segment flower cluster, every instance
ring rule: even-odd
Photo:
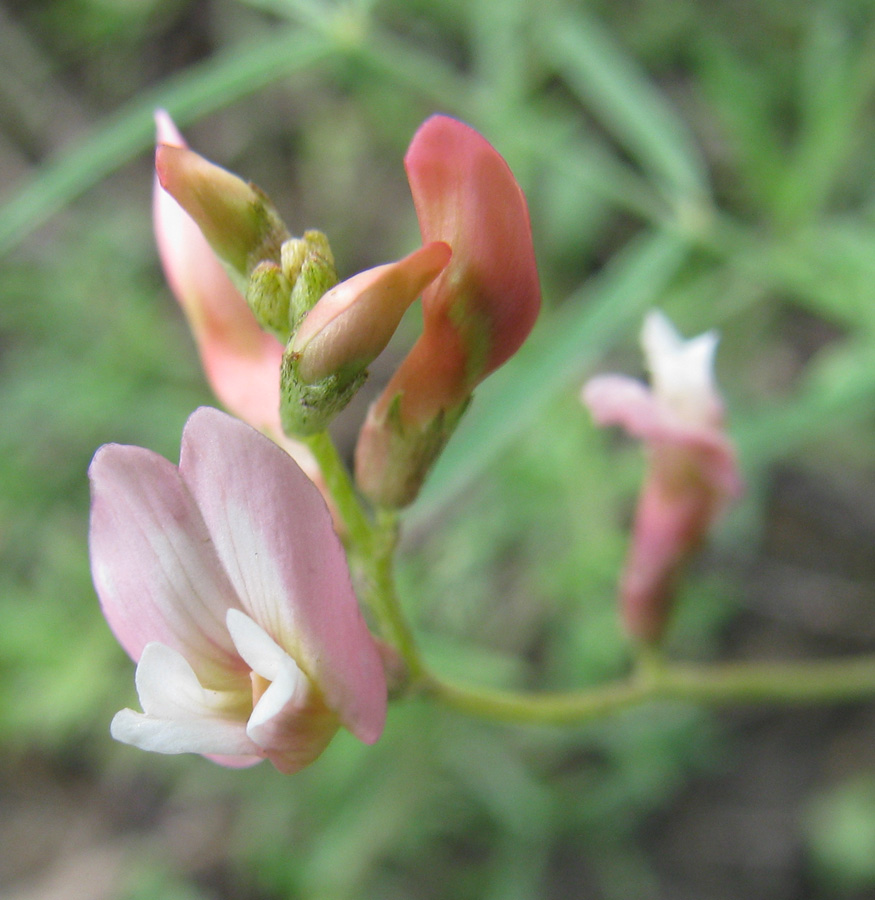
[[[189,149],[167,114],[159,113],[154,209],[156,235],[164,270],[192,328],[208,381],[232,416],[206,407],[193,413],[184,430],[178,466],[143,448],[107,444],[93,459],[90,549],[94,582],[107,622],[134,662],[141,712],[125,708],[112,719],[112,735],[123,742],[161,753],[197,752],[227,766],[247,766],[268,758],[280,772],[293,773],[316,759],[342,725],[367,744],[380,738],[387,711],[387,667],[397,661],[389,647],[375,639],[363,617],[335,522],[343,521],[331,500],[356,504],[345,539],[359,543],[357,560],[391,542],[369,519],[320,434],[363,384],[370,363],[384,350],[409,306],[421,296],[423,331],[366,415],[355,450],[355,480],[360,491],[376,507],[400,508],[412,502],[480,382],[516,352],[532,329],[541,303],[526,199],[504,160],[481,135],[456,119],[434,115],[418,129],[404,159],[421,233],[421,245],[406,256],[339,281],[328,239],[316,230],[293,238],[265,193]],[[617,375],[594,378],[582,395],[598,424],[618,424],[646,444],[649,464],[619,590],[626,632],[643,644],[661,639],[680,572],[741,483],[711,370],[717,337],[710,333],[684,342],[661,313],[646,319],[642,339],[653,386]],[[383,601],[370,605],[401,651],[409,636]],[[404,657],[414,678],[425,667],[410,653]],[[359,581],[379,582],[379,566]],[[323,453],[325,480],[311,448]]]
[[[281,772],[294,772],[316,759],[341,725],[369,744],[380,737],[386,714],[385,648],[380,648],[361,616],[341,542],[335,533],[319,468],[304,439],[325,427],[365,380],[367,366],[385,347],[410,304],[422,294],[425,330],[369,415],[357,451],[358,485],[378,505],[409,504],[466,405],[475,386],[518,348],[535,322],[540,297],[525,199],[503,159],[479,134],[457,120],[435,115],[416,134],[405,159],[422,234],[422,246],[402,259],[362,272],[339,284],[328,240],[315,230],[293,239],[265,193],[191,151],[166,113],[158,112],[154,214],[156,237],[165,274],[192,328],[207,378],[220,401],[237,419],[209,408],[196,411],[184,430],[179,466],[139,447],[108,445],[98,451],[91,466],[92,502],[90,545],[93,579],[105,616],[120,643],[137,664],[136,686],[143,712],[125,709],[112,720],[112,735],[122,742],[162,753],[197,752],[228,766],[245,766],[268,758]]]
[[[424,331],[369,413],[356,450],[356,475],[360,489],[378,505],[398,507],[410,504],[463,412],[476,385],[516,352],[532,328],[540,307],[540,292],[526,200],[505,161],[481,135],[460,121],[439,114],[423,123],[404,158],[424,244],[398,262],[380,265],[337,284],[334,261],[323,234],[312,231],[293,239],[263,192],[187,149],[167,116],[158,119],[156,230],[166,273],[195,330],[204,364],[217,394],[232,412],[273,435],[281,422],[285,436],[305,436],[322,430],[363,384],[368,364],[384,349],[409,306],[422,294]],[[271,382],[269,391],[260,390],[262,378]]]

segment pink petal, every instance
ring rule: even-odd
[[[206,376],[215,395],[226,409],[266,434],[286,449],[315,481],[320,478],[318,467],[307,446],[283,436],[280,420],[280,370],[283,348],[277,339],[261,329],[249,308],[195,222],[161,186],[156,176],[153,194],[153,215],[157,245],[167,281],[184,312],[194,335]],[[156,117],[158,142],[184,148],[186,143],[168,115],[158,110]]]
[[[706,477],[728,493],[735,494],[740,487],[732,444],[720,425],[698,424],[679,414],[643,384],[634,379],[617,375],[607,375],[593,378],[584,385],[581,397],[598,425],[620,425],[632,436],[640,439],[652,447],[665,446],[692,455],[698,459],[697,466],[702,469]]]
[[[351,584],[344,551],[332,527],[331,517],[320,493],[283,451],[247,426],[215,410],[203,408],[192,414],[183,435],[180,472],[195,498],[244,612],[275,640],[323,694],[326,704],[364,742],[374,742],[382,731],[386,708],[386,683],[379,652],[361,616]]]
[[[665,479],[658,464],[649,471],[636,511],[633,537],[621,581],[621,613],[628,633],[645,642],[653,642],[659,639],[665,627],[678,580],[688,561],[698,548],[728,498],[722,491],[712,489],[708,482],[697,478],[678,485],[676,477]]]
[[[416,133],[404,159],[424,244],[434,241],[448,242],[454,254],[448,266],[422,294],[426,333],[432,320],[452,321],[465,346],[469,369],[475,375],[469,389],[515,353],[533,327],[540,308],[540,291],[526,199],[505,160],[478,132],[456,119],[438,115],[427,120]]]
[[[156,176],[154,194],[154,223],[159,252],[168,282],[184,310],[195,335],[209,381],[217,396],[228,409],[260,429],[270,424],[279,435],[279,372],[283,348],[279,342],[260,328],[244,300],[194,221],[160,185]],[[185,143],[167,115],[157,115],[159,141],[185,148]]]
[[[172,464],[151,451],[136,447],[107,444],[97,452],[89,470],[92,492],[90,551],[94,583],[107,621],[125,650],[137,661],[149,641],[157,641],[183,654],[210,688],[225,688],[245,675],[224,623],[227,607],[238,604],[234,590],[223,570],[197,505]]]

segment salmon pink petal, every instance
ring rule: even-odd
[[[453,255],[448,266],[422,294],[426,333],[432,318],[453,320],[465,346],[469,367],[476,379],[469,389],[514,354],[531,331],[540,309],[540,291],[526,199],[506,162],[484,137],[471,127],[451,117],[437,115],[428,119],[417,132],[404,159],[424,244],[440,240],[451,246]]]
[[[313,480],[320,480],[319,467],[306,445],[283,436],[280,420],[280,375],[283,347],[277,339],[261,329],[245,300],[231,280],[224,267],[193,219],[161,185],[156,175],[153,194],[153,217],[156,240],[165,275],[173,293],[182,307],[194,336],[208,382],[222,405],[232,413],[274,439],[296,460]],[[186,143],[167,113],[160,110],[155,115],[158,143],[184,148]]]
[[[279,373],[283,347],[279,342],[260,328],[249,308],[195,222],[170,194],[162,188],[156,177],[154,184],[153,207],[155,234],[161,260],[169,285],[184,311],[195,336],[207,376],[217,397],[229,410],[260,429],[268,427],[279,435]],[[158,141],[172,146],[185,147],[185,142],[166,113],[156,113]]]
[[[199,507],[215,547],[244,612],[292,657],[309,680],[318,686],[328,706],[352,732],[367,743],[377,739],[384,724],[386,701],[385,677],[379,653],[358,608],[342,546],[333,529],[330,514],[318,490],[275,444],[236,420],[205,407],[192,414],[183,435],[180,470]]]
[[[451,256],[451,248],[443,242],[433,242],[424,246],[398,261],[373,268],[355,275],[326,292],[307,315],[291,342],[291,350],[300,355],[300,374],[305,380],[314,381],[346,368],[363,368],[378,356],[389,342],[406,310],[447,264]]]

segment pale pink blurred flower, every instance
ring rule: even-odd
[[[161,753],[199,752],[229,766],[247,766],[267,757],[281,772],[292,773],[315,760],[342,724],[367,744],[378,740],[386,714],[386,684],[380,653],[361,616],[342,549],[323,498],[291,458],[276,445],[237,419],[204,407],[193,414],[184,430],[179,467],[140,447],[108,445],[98,451],[91,466],[92,500],[90,547],[93,580],[107,621],[123,647],[137,663],[136,683],[143,713],[123,709],[112,721],[112,735],[120,741]]]
[[[647,316],[642,333],[643,347],[651,377],[651,388],[628,377],[610,375],[593,378],[583,387],[582,398],[599,425],[620,425],[631,435],[644,441],[648,451],[648,469],[636,514],[630,551],[625,565],[620,587],[622,619],[629,634],[645,643],[658,641],[665,627],[679,574],[729,500],[739,495],[741,488],[734,448],[724,428],[722,403],[713,382],[713,358],[718,339],[713,331],[684,342],[664,316],[655,311]]]
[[[262,329],[194,220],[160,184],[156,176],[153,195],[153,217],[156,240],[167,281],[184,312],[195,339],[207,379],[215,395],[226,409],[270,437],[286,449],[314,481],[321,482],[318,466],[307,446],[284,435],[280,422],[280,370],[284,347],[277,339]],[[186,147],[186,143],[166,112],[156,112],[158,143],[176,147]]]

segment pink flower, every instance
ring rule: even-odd
[[[226,409],[281,444],[315,481],[319,478],[316,462],[305,445],[284,436],[280,422],[280,374],[283,346],[276,338],[261,329],[243,297],[233,283],[196,223],[171,195],[164,190],[156,177],[154,184],[153,215],[156,239],[164,271],[171,289],[182,307],[195,338],[206,376],[215,395]],[[168,115],[160,110],[156,115],[158,143],[185,148],[185,142]]]
[[[91,467],[92,499],[90,546],[93,579],[107,621],[125,650],[137,663],[136,682],[143,713],[123,709],[112,721],[112,734],[118,740],[161,753],[196,752],[231,766],[249,765],[267,757],[281,772],[292,773],[315,760],[342,724],[367,744],[378,740],[386,714],[386,684],[380,653],[359,612],[342,549],[322,496],[288,455],[250,427],[216,410],[201,408],[191,416],[183,434],[179,468],[148,449],[110,444],[98,450]]]
[[[666,625],[678,577],[721,511],[741,490],[734,449],[724,428],[722,403],[713,383],[713,356],[718,340],[712,331],[684,342],[663,315],[651,312],[644,323],[642,342],[652,381],[651,389],[632,379],[620,376],[598,376],[585,385],[581,396],[599,425],[619,424],[647,445],[649,466],[635,518],[632,543],[620,585],[622,616],[628,634],[646,643],[659,640]]]
[[[357,480],[365,493],[384,505],[399,506],[412,501],[429,466],[449,437],[475,386],[517,351],[535,323],[540,307],[540,291],[526,200],[504,159],[483,137],[467,125],[446,116],[433,116],[418,129],[404,158],[424,245],[438,241],[448,244],[453,252],[448,265],[422,292],[424,331],[370,411],[356,453]]]

